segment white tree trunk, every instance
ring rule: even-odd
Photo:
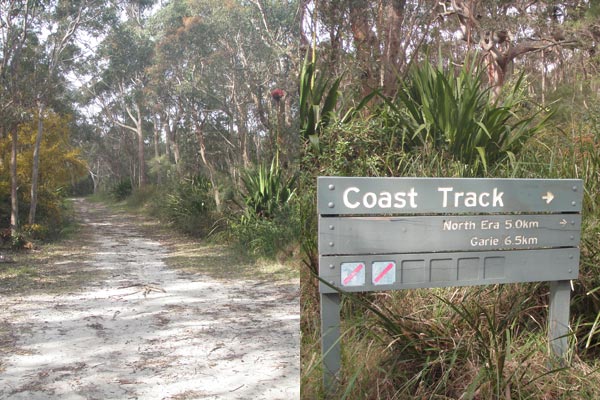
[[[18,187],[17,164],[18,142],[18,133],[17,128],[15,125],[11,131],[11,157],[10,166],[11,188],[11,215],[10,220],[11,236],[16,237],[18,233],[19,223]]]
[[[37,206],[38,188],[39,172],[40,152],[44,128],[43,125],[43,119],[45,107],[44,103],[40,102],[38,105],[38,128],[33,153],[33,160],[31,184],[31,199],[28,222],[31,226],[35,221]]]

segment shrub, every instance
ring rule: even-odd
[[[212,194],[212,186],[210,182],[207,178],[201,176],[197,176],[172,184],[163,192],[155,198],[153,206],[153,213],[163,220],[175,226],[185,233],[203,237],[209,235],[214,225],[215,217],[215,203]]]
[[[286,206],[281,208],[268,219],[260,216],[251,212],[244,214],[242,218],[233,218],[230,222],[230,232],[237,243],[245,252],[260,257],[273,258],[282,253],[291,252],[296,245],[299,234],[299,223],[294,217],[296,214],[291,206]]]
[[[132,184],[130,179],[126,179],[120,181],[112,186],[109,191],[110,196],[117,201],[121,201],[125,199],[132,194],[133,189]]]
[[[271,258],[295,245],[299,238],[298,203],[293,203],[297,178],[297,174],[287,178],[284,171],[278,164],[276,156],[268,167],[264,164],[246,172],[241,176],[244,190],[241,194],[245,207],[242,213],[232,217],[229,223],[230,233],[237,243],[252,254]]]
[[[473,66],[464,66],[456,77],[452,71],[448,72],[427,63],[412,70],[406,83],[402,83],[402,88],[395,99],[384,98],[385,104],[377,117],[382,121],[384,129],[399,133],[404,150],[410,150],[419,147],[430,147],[438,151],[447,151],[454,159],[483,170],[507,158],[514,158],[521,150],[525,142],[541,128],[548,118],[537,121],[537,117],[544,110],[531,111],[532,104],[526,101],[523,91],[525,84],[523,75],[498,100],[491,97],[491,90],[483,88],[479,75]]]
[[[48,235],[48,229],[46,226],[38,224],[32,224],[30,225],[28,224],[23,226],[22,231],[25,236],[34,240],[43,240],[47,239]]]
[[[309,62],[307,57],[304,62],[300,75],[300,102],[299,115],[301,126],[300,131],[303,137],[311,142],[315,148],[319,148],[319,138],[322,132],[336,115],[336,107],[340,96],[339,89],[341,81],[341,77],[337,78],[332,84],[325,74],[321,74],[317,77],[315,62]]]
[[[296,174],[286,179],[283,169],[278,165],[277,158],[272,160],[270,168],[263,164],[252,170],[246,171],[242,176],[242,182],[246,191],[242,195],[246,208],[247,215],[256,216],[268,219],[272,219],[278,210],[288,203],[295,193]]]

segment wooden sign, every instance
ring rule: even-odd
[[[549,339],[555,353],[562,356],[567,348],[570,291],[569,280],[578,278],[583,182],[579,180],[533,179],[384,178],[346,177],[319,177],[318,181],[319,243],[319,273],[320,279],[323,359],[326,385],[332,382],[340,368],[339,327],[339,291],[356,292],[543,281],[551,281]]]

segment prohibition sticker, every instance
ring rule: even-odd
[[[341,281],[343,286],[363,286],[365,283],[365,263],[341,263]]]
[[[396,263],[389,261],[382,262],[373,262],[372,267],[372,283],[375,285],[390,285],[395,283],[396,279]]]

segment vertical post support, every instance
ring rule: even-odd
[[[550,283],[549,312],[549,318],[548,336],[551,352],[556,356],[565,361],[568,348],[569,322],[570,306],[570,280],[562,280],[560,281],[554,281]]]
[[[323,366],[323,377],[324,387],[326,391],[332,390],[335,386],[338,373],[341,367],[340,325],[340,295],[337,293],[321,293],[320,298],[321,302],[321,331]]]

